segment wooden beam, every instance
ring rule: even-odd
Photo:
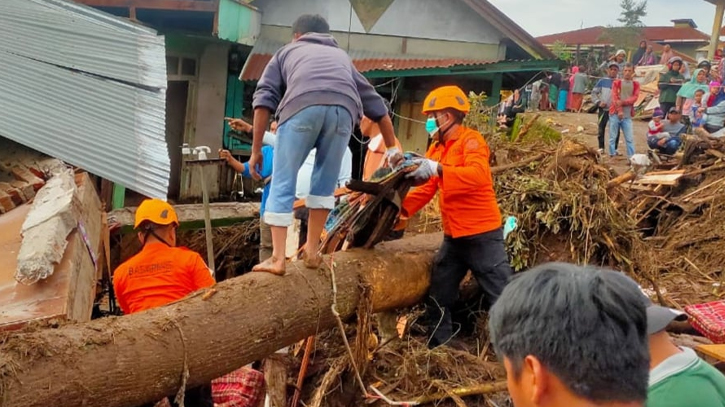
[[[77,2],[94,7],[113,7],[128,8],[145,9],[168,10],[195,11],[198,12],[216,12],[218,8],[216,1],[204,0],[76,0]]]
[[[227,202],[225,203],[214,203],[210,204],[210,211],[212,227],[228,226],[237,223],[253,219],[259,216],[259,203],[245,203]],[[189,205],[175,205],[174,207],[181,224],[179,228],[183,230],[194,229],[199,229],[204,227],[204,222],[203,205],[197,204]],[[122,233],[132,232],[136,208],[129,207],[115,210],[109,213],[109,220],[119,225]]]
[[[716,51],[719,45],[720,32],[722,27],[723,21],[723,17],[725,14],[725,2],[717,2],[716,5],[716,9],[714,17],[714,22],[712,30],[712,33],[708,50],[708,59],[712,61],[714,59]]]

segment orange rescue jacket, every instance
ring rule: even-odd
[[[414,189],[408,194],[403,203],[402,216],[411,217],[431,200],[440,188],[439,201],[445,235],[455,238],[470,236],[495,230],[501,227],[501,215],[496,199],[489,162],[490,150],[483,136],[477,131],[462,126],[443,143],[433,142],[425,157],[439,162],[443,168],[442,178],[435,176],[423,185]]]
[[[184,248],[170,247],[162,243],[148,243],[139,253],[119,266],[114,273],[113,279],[114,289],[120,306],[125,314],[130,314],[161,306],[183,298],[200,289],[216,284],[209,269],[199,254]]]

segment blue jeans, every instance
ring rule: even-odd
[[[270,191],[265,212],[265,222],[272,226],[287,227],[293,223],[293,210],[298,172],[300,168],[312,149],[317,149],[310,185],[310,192],[306,200],[306,207],[313,209],[332,209],[335,203],[334,196],[343,157],[353,130],[353,118],[347,110],[340,106],[315,105],[301,110],[278,127]]]
[[[635,149],[633,131],[633,125],[631,117],[625,117],[624,119],[620,119],[618,115],[610,115],[609,124],[609,155],[615,155],[616,151],[616,146],[615,144],[620,128],[624,134],[626,144],[627,156],[628,158],[635,154]]]

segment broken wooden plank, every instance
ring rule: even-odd
[[[709,345],[704,344],[696,346],[695,350],[705,355],[713,358],[720,362],[725,361],[725,345],[721,344],[717,344]]]
[[[223,203],[214,203],[210,204],[210,212],[212,227],[219,227],[228,226],[253,219],[259,217],[259,212],[260,204],[250,202],[246,203],[228,202]],[[180,222],[180,228],[183,230],[204,228],[204,218],[203,205],[199,204],[187,204],[183,205],[174,205],[178,217]],[[127,207],[110,212],[108,216],[110,224],[120,227],[123,233],[132,232],[134,223],[135,207]]]
[[[723,159],[725,158],[725,154],[717,150],[713,149],[708,149],[705,151],[706,153],[718,158]]]
[[[636,173],[631,170],[627,172],[615,178],[614,178],[607,183],[607,189],[614,187],[633,180],[636,178]]]
[[[17,265],[17,255],[21,245],[21,228],[32,206],[25,204],[0,217],[0,261],[0,330],[18,329],[33,321],[66,320],[81,322],[89,321],[91,316],[96,285],[96,274],[91,254],[79,230],[75,230],[68,238],[68,245],[60,261],[51,276],[39,283],[28,286],[18,283],[13,276]],[[81,207],[81,216],[91,247],[98,249],[100,234],[100,202],[97,197],[91,181],[87,174],[77,177],[79,189],[78,197]]]
[[[641,185],[657,185],[674,186],[678,184],[680,178],[684,177],[684,172],[680,171],[673,171],[675,172],[659,173],[649,173],[634,182]]]
[[[657,171],[649,172],[645,174],[646,176],[653,175],[677,175],[677,174],[681,175],[685,173],[685,170],[677,170]]]
[[[687,173],[685,176],[690,177],[703,174],[712,171],[716,170],[725,169],[725,164],[719,164],[717,165],[713,165],[709,167],[698,170],[692,171]]]

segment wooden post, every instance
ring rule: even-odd
[[[500,101],[500,95],[502,86],[503,78],[503,73],[497,73],[493,75],[492,82],[492,87],[491,94],[487,101],[488,106],[493,106],[497,105]]]
[[[122,185],[118,184],[114,184],[113,188],[112,205],[113,209],[120,209],[124,207],[125,203],[125,198],[126,188]]]
[[[266,390],[266,395],[269,399],[269,403],[270,407],[287,407],[287,368],[286,357],[282,354],[276,353],[264,359],[263,366],[263,370],[265,378]]]
[[[723,22],[723,18],[725,14],[725,1],[719,1],[716,5],[716,10],[712,29],[712,33],[708,51],[708,59],[712,61],[714,59],[716,51],[719,45],[720,32],[722,28]]]

